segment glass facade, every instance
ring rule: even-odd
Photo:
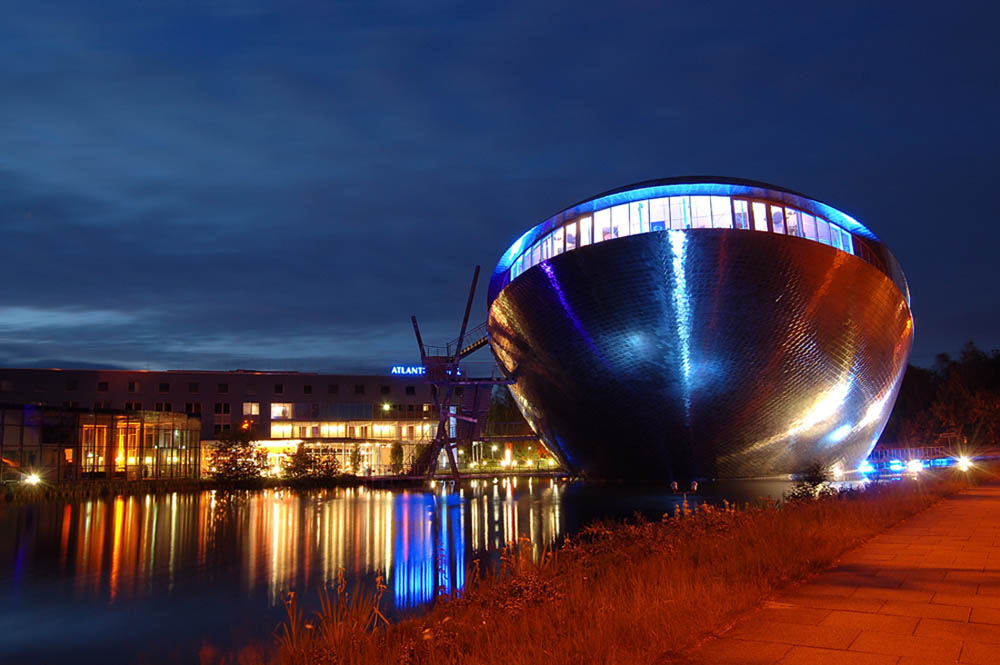
[[[129,480],[157,478],[194,478],[199,476],[200,442],[200,421],[180,414],[153,412],[141,412],[137,414],[116,415],[95,413],[81,416],[80,429],[81,450],[80,463],[81,478],[123,477]]]
[[[510,273],[511,281],[535,265],[556,255],[595,243],[628,236],[667,230],[710,229],[736,229],[790,235],[819,242],[854,255],[855,243],[852,234],[831,221],[796,208],[773,202],[742,197],[693,195],[655,198],[617,205],[577,217],[553,230],[528,247],[511,262]],[[856,254],[871,263],[867,251]]]
[[[200,420],[179,413],[157,412],[89,411],[29,406],[20,407],[8,406],[0,409],[0,481],[17,480],[30,473],[37,473],[47,483],[88,478],[137,480],[159,478],[195,478],[199,476],[200,436]]]

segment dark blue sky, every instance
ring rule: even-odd
[[[0,281],[0,366],[87,365],[163,368],[376,371],[416,357],[408,315],[417,313],[429,342],[454,336],[473,265],[481,263],[486,278],[505,248],[526,228],[581,198],[630,182],[686,174],[719,174],[767,181],[808,194],[849,212],[874,230],[898,256],[910,280],[916,324],[915,363],[924,364],[972,339],[985,349],[1000,348],[998,178],[1000,83],[999,11],[995,3],[512,2],[493,7],[468,2],[116,1],[89,2],[0,2]],[[485,319],[484,278],[473,322]]]

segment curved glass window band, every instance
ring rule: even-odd
[[[555,229],[527,248],[512,263],[508,273],[511,281],[530,268],[558,254],[611,239],[670,229],[679,230],[714,228],[749,230],[796,236],[819,242],[859,257],[885,271],[868,251],[856,254],[852,234],[833,222],[798,209],[770,201],[723,196],[674,196],[633,202],[595,211],[592,215],[582,215]]]

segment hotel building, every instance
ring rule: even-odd
[[[65,369],[0,369],[0,403],[11,405],[2,409],[4,435],[0,445],[6,471],[38,463],[60,478],[103,477],[161,477],[176,462],[175,472],[191,477],[207,474],[207,454],[213,442],[236,428],[253,429],[259,444],[268,450],[269,466],[278,470],[281,458],[303,444],[310,450],[336,455],[343,471],[378,474],[390,471],[390,449],[395,442],[403,445],[405,464],[411,460],[420,444],[429,443],[437,433],[438,417],[430,386],[417,368],[395,367],[385,375],[346,375],[238,370],[226,372]],[[25,433],[25,424],[42,413],[62,414],[72,435],[62,435],[64,445],[43,453],[42,434]],[[173,429],[176,433],[178,454],[168,453],[165,463],[151,451],[169,445],[172,452],[175,439],[159,432]],[[200,459],[190,459],[189,449],[200,449]],[[351,468],[352,455],[357,454],[358,469]],[[456,398],[462,397],[462,387],[456,387]]]

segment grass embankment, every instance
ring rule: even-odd
[[[461,599],[443,599],[429,614],[390,625],[376,612],[380,593],[350,600],[341,585],[318,616],[304,617],[290,602],[290,619],[280,628],[273,648],[252,647],[223,661],[227,663],[285,665],[340,663],[359,665],[469,663],[512,665],[663,662],[737,615],[757,605],[777,587],[827,567],[840,554],[968,483],[951,477],[877,485],[864,490],[776,505],[708,507],[682,511],[661,521],[591,525],[537,566],[507,549],[500,574],[471,584]]]

